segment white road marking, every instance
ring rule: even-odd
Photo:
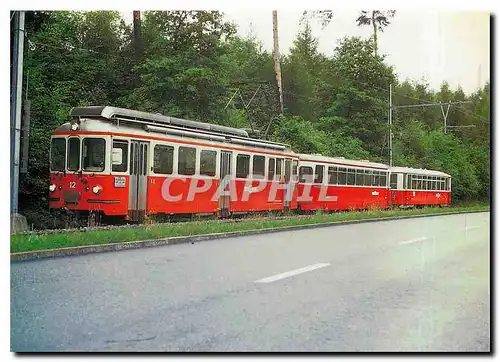
[[[476,228],[480,228],[480,226],[468,226],[470,227],[466,227],[465,230],[475,229]]]
[[[417,242],[423,241],[428,239],[428,237],[419,237],[421,238],[417,238],[404,241],[398,243],[401,245],[409,244]]]
[[[261,279],[255,281],[255,283],[269,283],[282,279],[293,276],[310,271],[320,268],[322,268],[330,265],[330,263],[318,263],[316,264],[310,265],[303,268],[298,269],[286,272],[272,276]]]

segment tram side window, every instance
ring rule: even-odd
[[[282,173],[282,169],[283,159],[281,158],[277,158],[276,161],[276,166],[275,173],[278,180],[282,179],[281,178]]]
[[[313,179],[313,171],[312,167],[306,166],[300,166],[299,171],[299,182],[302,183],[311,183],[311,182]]]
[[[216,172],[216,161],[217,153],[216,151],[208,150],[201,150],[200,155],[200,175],[215,176]]]
[[[290,181],[291,169],[291,159],[285,159],[285,166],[284,179],[285,183],[288,183]]]
[[[86,171],[94,171],[96,172],[103,171],[105,167],[105,140],[101,138],[86,138],[83,140],[82,153],[83,169]]]
[[[178,162],[178,173],[182,175],[194,175],[196,168],[196,149],[189,147],[183,147],[179,147]]]
[[[355,169],[347,169],[347,185],[355,185]]]
[[[70,138],[68,141],[68,149],[67,160],[68,164],[67,167],[69,171],[75,171],[79,170],[80,166],[80,139],[78,138]]]
[[[236,177],[239,178],[247,178],[249,173],[250,157],[249,155],[239,154],[237,155],[236,172]]]
[[[51,146],[51,153],[50,157],[51,163],[51,171],[64,171],[65,167],[66,159],[66,140],[63,138],[53,138]]]
[[[292,163],[292,175],[294,176],[294,180],[296,180],[296,176],[298,176],[298,162],[297,160],[293,160]]]
[[[265,156],[255,155],[253,157],[253,172],[252,177],[258,179],[266,178],[265,177]]]
[[[347,173],[347,169],[342,167],[339,167],[338,170],[338,177],[337,179],[338,185],[346,185]]]
[[[128,141],[122,140],[114,140],[113,143],[113,148],[117,148],[122,150],[122,160],[121,164],[113,164],[112,167],[112,171],[115,172],[125,172],[127,171],[128,159]]]
[[[378,187],[379,185],[380,179],[379,175],[379,171],[373,171],[372,180],[372,186]]]
[[[329,177],[328,183],[331,185],[336,185],[337,183],[337,177],[338,173],[337,172],[338,168],[335,166],[329,166],[328,169],[328,179]]]
[[[320,165],[316,165],[315,168],[315,174],[314,183],[316,183],[320,184],[323,182],[324,166]]]
[[[153,169],[154,173],[159,174],[173,174],[173,161],[174,147],[165,145],[155,145],[154,150],[154,165]]]
[[[436,179],[438,178],[434,176],[433,178],[432,176],[432,188],[433,190],[437,190],[437,184]]]
[[[397,174],[395,173],[391,173],[390,178],[390,188],[393,189],[397,189]]]
[[[364,181],[364,170],[360,169],[356,169],[355,172],[355,184],[358,186],[362,186]]]
[[[371,186],[371,177],[372,171],[370,170],[365,170],[364,173],[364,186]]]
[[[386,187],[387,185],[387,173],[385,172],[381,172],[380,175],[380,186],[382,187]]]
[[[268,165],[268,179],[269,181],[273,181],[275,173],[275,159],[273,158],[269,158]]]

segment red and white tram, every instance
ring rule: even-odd
[[[391,201],[393,205],[401,207],[410,207],[428,205],[449,205],[451,202],[451,176],[443,172],[423,169],[419,169],[403,167],[390,167],[390,174]]]
[[[388,174],[388,165],[366,161],[359,161],[314,155],[300,154],[298,192],[297,201],[301,210],[358,210],[378,208],[388,208],[390,200],[387,184]]]
[[[250,138],[244,130],[137,111],[105,106],[75,108],[71,110],[72,121],[61,125],[53,134],[51,140],[49,202],[50,208],[86,212],[98,212],[110,216],[121,216],[133,220],[141,220],[145,215],[166,214],[214,214],[225,217],[232,214],[271,210],[359,210],[394,206],[407,207],[422,205],[450,204],[451,198],[451,175],[436,171],[395,167],[373,162],[295,153],[285,144]]]
[[[250,138],[244,130],[119,108],[98,106],[75,108],[71,111],[72,121],[62,125],[53,133],[51,141],[49,202],[51,208],[86,211],[99,211],[107,215],[121,215],[134,220],[140,220],[144,215],[159,214],[189,214],[212,213],[225,216],[237,212],[292,209],[298,207],[292,198],[286,198],[287,192],[293,195],[299,159],[287,145]]]

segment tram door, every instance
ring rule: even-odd
[[[131,144],[129,194],[129,215],[132,221],[139,221],[144,218],[146,209],[147,191],[148,149],[149,143],[141,141],[132,141]]]
[[[232,178],[231,166],[232,152],[230,151],[221,151],[220,156],[220,189],[219,204],[220,214],[223,218],[229,216],[230,212],[230,203],[231,199],[230,192],[230,181]]]
[[[391,196],[391,205],[394,205],[396,202],[397,193],[398,185],[398,174],[396,173],[390,173],[389,181],[390,181],[389,187]]]
[[[284,181],[286,186],[285,185],[284,202],[284,210],[288,210],[290,206],[291,197],[293,193],[293,184],[291,174],[292,176],[292,161],[290,158],[286,158],[285,161]]]

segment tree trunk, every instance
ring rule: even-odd
[[[280,107],[281,115],[283,115],[283,101],[282,86],[281,73],[279,59],[279,55],[278,34],[277,15],[277,11],[273,9],[273,28],[274,50],[274,65],[277,84],[279,95]]]
[[[141,22],[140,11],[133,11],[133,24],[134,44],[134,48],[135,64],[138,68],[142,59],[142,52],[141,29]],[[135,74],[134,83],[136,87],[140,84],[140,73]]]
[[[375,11],[372,11],[372,22],[374,33],[374,49],[375,57],[377,54],[377,25],[375,21]]]

